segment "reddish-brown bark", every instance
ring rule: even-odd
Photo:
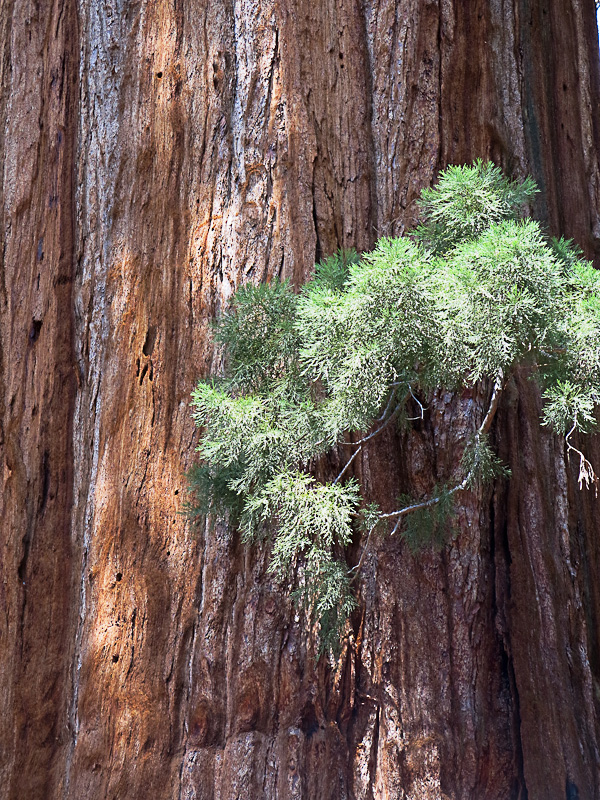
[[[456,534],[442,551],[411,556],[400,538],[376,538],[363,565],[352,635],[338,664],[314,664],[310,641],[281,589],[265,577],[263,553],[243,547],[231,529],[192,529],[184,516],[185,473],[198,442],[187,403],[196,379],[220,365],[208,336],[208,322],[242,281],[281,275],[303,281],[316,258],[343,246],[370,247],[379,235],[403,232],[415,220],[415,197],[445,164],[490,157],[516,177],[531,173],[543,189],[534,211],[553,231],[575,237],[591,258],[600,256],[599,77],[597,34],[592,0],[343,0],[164,2],[105,0],[4,0],[0,5],[1,68],[2,248],[0,283],[1,626],[0,631],[0,796],[4,798],[332,798],[498,799],[600,798],[600,513],[592,493],[579,491],[561,441],[539,427],[539,397],[525,375],[514,378],[504,396],[492,435],[513,473],[511,481],[461,499]],[[373,496],[389,509],[402,489],[425,489],[452,473],[461,438],[481,416],[486,388],[475,395],[435,397],[423,426],[372,445],[358,467]],[[600,466],[600,443],[592,439],[583,445]]]

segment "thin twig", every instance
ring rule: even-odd
[[[362,445],[374,438],[382,432],[397,416],[402,407],[400,402],[396,407],[392,413],[387,419],[380,427],[370,434],[355,442],[346,444],[353,446]]]
[[[437,505],[441,500],[443,496],[435,496],[426,501],[423,501],[393,512],[381,514],[379,519],[395,517],[399,519],[415,511],[431,507]],[[461,483],[455,486],[446,493],[446,495],[452,495],[457,492],[466,489],[473,475],[473,469],[465,477]],[[392,534],[396,532],[398,526],[398,522],[392,532]]]
[[[498,408],[503,382],[503,374],[501,370],[496,379],[489,406],[483,421],[475,434],[475,438],[477,439],[489,432],[495,415]],[[401,519],[410,513],[437,505],[441,500],[443,496],[436,496],[428,500],[413,504],[397,511],[386,513],[379,516],[380,519],[397,518],[397,521],[392,532],[392,536],[397,530]],[[471,469],[461,482],[448,491],[446,495],[452,495],[467,488],[475,471]]]
[[[348,574],[354,573],[352,581],[356,580],[359,574],[367,552],[373,531],[380,520],[396,517],[396,522],[390,535],[394,535],[397,531],[404,516],[415,511],[432,507],[440,502],[443,497],[437,496],[425,501],[411,505],[397,511],[378,515],[377,521],[370,527],[365,544],[358,563],[348,571]],[[476,439],[488,433],[498,408],[503,382],[503,374],[500,370],[495,382],[487,412],[475,435]],[[357,455],[362,449],[362,444],[385,428],[399,409],[399,405],[388,420],[375,432],[358,443],[360,446],[350,459],[338,477],[335,482],[339,480]],[[471,469],[461,482],[448,491],[447,495],[452,495],[467,488],[474,474],[474,469]],[[426,409],[415,396],[409,385],[409,390],[413,398],[418,404],[421,410],[421,420]]]
[[[412,421],[424,418],[424,411],[427,410],[418,399],[412,391],[412,387],[408,384],[409,391],[413,399],[419,405],[420,409],[420,417],[410,418],[408,419]]]
[[[362,450],[362,445],[379,435],[390,423],[397,415],[401,408],[402,404],[398,404],[392,413],[379,428],[367,436],[355,442],[341,443],[345,446],[357,447],[357,449],[350,458],[333,482],[333,484],[337,484],[346,472],[356,457]],[[380,422],[384,419],[389,410],[394,396],[394,392],[392,392],[383,415],[376,421]]]
[[[357,564],[348,571],[348,574],[355,573],[355,574],[351,580],[354,581],[358,576],[368,549],[369,543],[372,533],[375,528],[377,524],[378,520],[370,527],[368,534],[366,542],[359,560]]]
[[[567,458],[570,458],[570,452],[576,452],[580,458],[578,482],[580,491],[583,487],[583,483],[588,490],[592,484],[595,490],[595,496],[598,497],[598,487],[599,479],[595,472],[591,463],[578,448],[574,447],[570,442],[570,436],[574,433],[576,426],[576,421],[565,438],[565,442],[567,446]]]
[[[398,404],[392,413],[380,427],[366,437],[364,437],[356,442],[351,442],[343,443],[343,445],[348,446],[357,447],[357,449],[352,455],[346,464],[333,482],[336,485],[346,472],[349,467],[358,454],[358,453],[362,451],[362,446],[367,442],[379,435],[397,416],[403,404]],[[386,408],[389,409],[390,402]],[[377,421],[381,421],[382,417]]]
[[[477,433],[478,436],[488,433],[499,405],[500,397],[503,387],[503,373],[501,369],[497,376],[486,416],[483,421]]]
[[[346,446],[357,446],[357,450],[352,455],[346,464],[333,482],[335,484],[337,484],[355,458],[362,449],[363,444],[372,439],[383,431],[396,416],[401,407],[399,404],[394,411],[383,424],[372,433],[356,442],[342,443]]]
[[[349,570],[349,574],[355,573],[351,580],[355,581],[358,576],[368,549],[371,535],[376,526],[378,521],[394,517],[398,518],[390,535],[394,535],[397,531],[404,516],[415,511],[431,507],[441,502],[441,495],[425,501],[408,506],[398,511],[385,514],[380,514],[377,520],[370,528],[366,542],[357,565]],[[501,370],[496,379],[487,412],[475,435],[476,439],[488,433],[498,408],[503,385],[503,374]],[[451,489],[447,494],[452,495],[467,488],[474,474],[474,469],[471,469],[461,482]],[[422,416],[425,409],[415,396],[409,386],[411,394],[421,408]],[[354,459],[356,452],[349,463]]]
[[[362,445],[360,445],[356,451],[352,455],[346,464],[333,482],[334,485],[337,484],[346,472],[356,457],[362,450]]]
[[[392,391],[389,398],[383,413],[377,420],[377,422],[383,422],[385,419],[392,405],[394,399],[395,393],[395,388],[398,384],[394,383],[396,384],[392,384]]]

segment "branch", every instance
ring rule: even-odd
[[[496,378],[490,402],[486,416],[476,434],[478,437],[489,432],[492,423],[498,408],[501,394],[503,387],[503,373],[501,369]]]
[[[485,416],[475,435],[476,440],[488,433],[498,408],[503,385],[503,374],[501,370],[496,379],[489,406]],[[379,519],[397,518],[397,521],[392,531],[392,535],[396,532],[403,517],[415,511],[425,509],[436,505],[441,501],[441,496],[437,496],[424,501],[413,504],[397,511],[381,514]],[[461,482],[448,491],[449,496],[467,488],[474,474],[473,468],[463,479]]]
[[[365,437],[356,442],[346,444],[354,446],[359,444],[360,446],[374,438],[382,432],[397,416],[402,407],[402,403],[399,403],[391,414],[382,425],[373,432]]]
[[[378,418],[377,422],[383,422],[385,419],[391,407],[394,398],[395,392],[395,387],[400,384],[396,383],[391,384],[392,388],[387,404],[382,415]]]
[[[381,422],[385,419],[385,422],[372,433],[355,442],[341,443],[346,446],[357,446],[357,450],[353,454],[333,482],[336,485],[346,472],[356,457],[362,450],[362,445],[379,435],[397,416],[403,404],[399,403],[391,414],[386,418],[393,400],[395,392],[392,392],[385,409],[381,417],[376,421]]]
[[[357,450],[352,455],[346,464],[333,482],[335,484],[337,484],[358,454],[362,449],[363,444],[364,444],[382,432],[397,415],[401,407],[400,403],[394,411],[383,424],[372,433],[356,442],[341,443],[347,446],[358,446]]]
[[[397,531],[404,516],[415,511],[432,507],[440,502],[442,496],[437,496],[390,513],[381,514],[369,530],[364,548],[357,564],[349,570],[348,574],[355,573],[351,580],[355,581],[359,574],[368,549],[371,536],[379,520],[397,517],[397,521],[390,535],[394,535]],[[484,418],[475,435],[477,439],[488,433],[498,408],[503,385],[503,374],[500,370],[495,382],[488,409]],[[460,483],[448,491],[448,495],[452,495],[467,488],[475,470],[471,470]],[[342,476],[351,462],[362,448],[362,444],[351,458],[338,478]],[[414,395],[409,386],[409,391],[421,409],[421,419],[425,409]]]
[[[424,411],[427,410],[418,399],[414,394],[410,385],[408,386],[410,394],[415,402],[417,403],[420,408],[420,415],[417,417],[409,418],[408,417],[409,421],[422,420],[424,417]]]
[[[355,573],[351,580],[352,581],[356,580],[359,574],[366,554],[368,550],[369,542],[372,534],[379,520],[377,520],[370,528],[368,533],[366,542],[359,560],[357,564],[348,571],[348,574]]]
[[[346,472],[356,457],[362,450],[362,445],[360,445],[356,451],[352,455],[346,464],[338,475],[333,482],[334,485],[337,484]]]
[[[379,428],[369,435],[355,442],[340,442],[340,446],[358,446],[358,448],[353,454],[342,470],[332,483],[337,484],[348,468],[356,456],[361,450],[363,444],[376,436],[383,431],[392,420],[397,416],[402,404],[398,404],[392,413]],[[385,418],[391,406],[394,396],[394,390],[392,392],[382,416],[377,419],[377,422],[382,422]],[[296,441],[299,443],[308,436],[308,432]],[[325,440],[324,438],[317,443],[322,444]],[[394,387],[400,384],[395,383],[391,385]]]
[[[584,483],[587,489],[594,485],[596,498],[598,495],[598,489],[599,479],[594,470],[592,465],[580,450],[572,445],[569,440],[577,425],[576,421],[565,438],[565,442],[567,446],[567,457],[569,460],[571,452],[575,452],[580,458],[578,482],[580,491]]]

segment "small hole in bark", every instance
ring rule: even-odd
[[[168,556],[170,556],[171,552],[170,554],[170,551],[167,551],[166,554]]]
[[[162,71],[158,71],[156,74],[156,76],[158,79],[162,78],[163,74]]]
[[[567,85],[568,84],[563,83],[563,91],[565,91],[566,92],[568,88]]]
[[[42,325],[42,321],[40,320],[32,319],[31,327],[29,333],[29,338],[31,342],[35,342],[39,337]]]
[[[573,783],[570,779],[567,778],[566,785],[566,800],[579,800],[580,796],[579,791],[577,785]]]
[[[319,730],[319,726],[314,705],[308,703],[303,710],[301,715],[300,726],[301,729],[307,738],[309,738]],[[289,765],[293,768],[291,764]]]
[[[149,356],[152,354],[156,340],[157,330],[155,326],[151,325],[148,329],[143,347],[143,353],[145,356]]]
[[[179,491],[177,488],[174,492],[175,495],[178,495]]]
[[[122,574],[121,572],[117,572],[116,577],[116,581],[119,582],[122,580]]]
[[[113,663],[117,663],[119,660],[119,656],[115,654],[115,655],[112,656],[112,661]]]

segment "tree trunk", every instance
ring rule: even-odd
[[[0,798],[251,800],[409,798],[413,800],[600,799],[600,501],[577,485],[575,465],[565,461],[564,442],[539,426],[540,399],[526,375],[516,376],[501,407],[494,434],[500,454],[513,470],[510,482],[466,496],[445,549],[411,556],[400,538],[381,536],[372,543],[361,574],[358,611],[340,661],[315,665],[311,641],[281,588],[265,577],[265,554],[242,546],[234,530],[191,526],[185,516],[186,480],[198,439],[188,404],[196,380],[220,366],[207,325],[241,282],[285,275],[298,283],[308,276],[315,260],[341,247],[370,248],[378,236],[401,233],[415,222],[417,193],[447,164],[491,158],[514,177],[533,176],[542,190],[534,212],[552,232],[573,237],[600,264],[600,74],[593,0],[186,0],[1,0],[0,7],[2,253],[0,279],[1,629],[0,650]],[[424,425],[404,437],[393,433],[366,452],[359,468],[372,496],[390,509],[401,490],[426,488],[450,473],[457,445],[482,409],[481,395],[434,396]],[[598,438],[582,445],[600,468]]]

